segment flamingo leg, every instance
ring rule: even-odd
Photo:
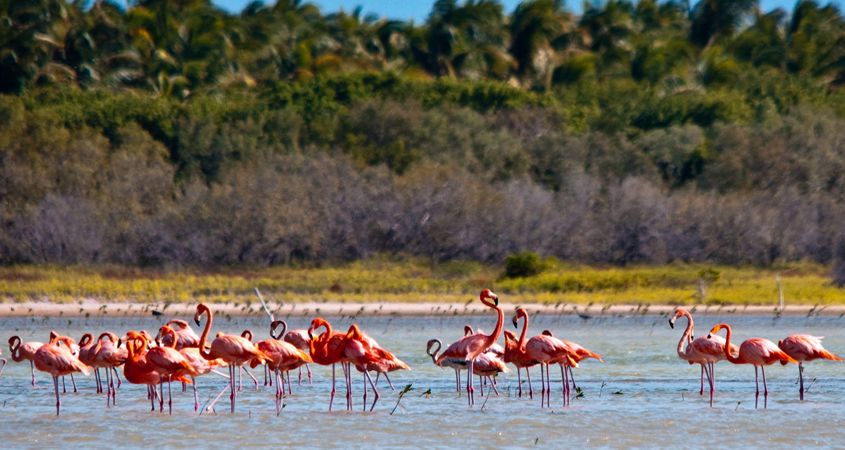
[[[704,364],[700,364],[701,369],[700,378],[700,390],[699,395],[703,395],[704,387],[704,374],[705,370],[704,368]]]
[[[151,412],[155,411],[155,403],[154,387],[151,385],[147,385],[148,392],[148,396],[151,402]]]
[[[171,377],[172,376],[168,375],[168,397],[169,415],[172,415],[172,400],[171,381]]]
[[[264,371],[263,369],[264,375],[264,381],[263,386],[268,386],[268,369],[267,365],[264,365]]]
[[[577,386],[575,382],[573,370],[572,366],[566,366],[568,367],[569,377],[570,380],[572,385],[572,389],[575,389],[577,392]]]
[[[60,414],[60,410],[61,402],[58,390],[58,378],[57,376],[53,376],[54,382],[54,387],[56,398],[56,408],[57,414],[55,415],[59,416]]]
[[[228,384],[218,393],[214,399],[204,410],[199,413],[201,414],[205,411],[212,411],[214,406],[217,402],[227,390],[231,389],[232,385],[231,379],[230,379]],[[231,374],[231,369],[230,372]]]
[[[4,370],[7,363],[8,362],[7,359],[3,358],[0,358],[0,361],[2,361],[2,367],[0,367],[0,375],[2,375],[3,370]]]
[[[474,359],[470,359],[468,367],[467,383],[467,387],[468,405],[471,407],[474,403],[474,394],[473,379],[472,375],[474,371]]]
[[[246,374],[253,380],[254,384],[255,390],[258,391],[258,380],[251,372],[247,367],[243,366],[242,367],[243,369]]]
[[[95,373],[96,393],[100,394],[99,393],[101,392],[100,387],[100,379],[99,368],[95,368]]]
[[[367,381],[366,383],[367,378],[368,377],[364,376],[363,390],[364,390],[362,411],[366,412],[367,408]],[[368,373],[365,369],[364,374]]]
[[[114,377],[117,381],[117,386],[115,386],[119,389],[120,388],[122,383],[118,372],[116,367],[113,366],[112,369],[114,373]]]
[[[237,391],[241,391],[242,389],[242,367],[239,367],[237,371]]]
[[[342,362],[341,365],[344,376],[346,387],[346,410],[351,412],[352,408],[352,402],[351,395],[352,397],[351,380],[351,367],[349,367],[348,363]]]
[[[759,378],[758,372],[758,368],[755,364],[755,384],[756,388],[755,399],[755,408],[759,407],[758,406],[759,392],[759,385],[758,376]]]
[[[525,369],[529,390],[529,399],[533,399],[533,390],[531,381],[530,376],[530,371],[528,367],[526,367]]]
[[[193,392],[195,404],[194,405],[194,411],[198,411],[199,407],[198,394],[196,385],[196,381],[194,376],[191,376]]]
[[[71,372],[70,377],[72,382],[73,392],[76,393],[78,392],[77,386],[76,386],[74,377],[72,373]]]
[[[106,377],[107,397],[107,401],[106,403],[107,409],[110,405],[110,399],[111,401],[110,394],[110,386],[108,382],[109,376],[110,378],[110,373],[107,368],[105,373]]]
[[[235,402],[237,386],[236,384],[237,372],[238,367],[231,364],[229,369],[230,375],[230,411],[233,415],[235,411]]]
[[[160,376],[159,383],[159,412],[163,414],[163,406],[164,402],[163,387],[164,379]]]
[[[715,392],[715,376],[714,369],[715,371],[715,366],[713,362],[710,362],[707,364],[709,369],[708,371],[708,375],[710,387],[710,407],[713,407],[714,396]]]
[[[115,374],[111,374],[110,377],[110,384],[112,399],[112,405],[116,407],[116,395]],[[107,371],[109,370],[111,369],[107,369]]]
[[[562,394],[563,400],[563,406],[565,407],[567,403],[567,397],[566,392],[567,394],[568,381],[566,378],[566,369],[563,364],[559,364],[561,371]]]
[[[456,381],[456,390],[458,394],[459,396],[461,391],[460,386],[460,373],[459,369],[455,369]]]
[[[545,380],[545,375],[544,370],[542,362],[540,365],[541,371],[541,410],[544,406],[546,389]]]
[[[308,380],[309,384],[312,384],[312,373],[309,364],[305,364],[305,365],[307,372]]]
[[[385,378],[391,390],[391,391],[395,391],[395,389],[393,385],[392,384],[391,380],[390,380],[387,372],[384,373],[385,377]]]
[[[288,394],[291,395],[292,395],[292,390],[290,380],[290,375],[289,371],[286,371],[285,374],[288,387]]]
[[[546,371],[547,395],[546,401],[546,405],[550,408],[551,388],[550,365],[548,364],[547,364],[545,365]]]
[[[62,388],[63,394],[66,394],[67,390],[66,392],[65,378],[66,377],[62,376]]]
[[[517,368],[518,384],[518,397],[521,398],[522,396],[521,377],[521,370],[518,366]]]
[[[36,385],[36,381],[34,373],[34,363],[31,359],[30,361],[31,371],[31,385],[34,386]]]
[[[800,383],[799,392],[800,400],[802,401],[804,400],[804,396],[805,388],[804,390],[803,371],[803,362],[799,362],[798,369],[799,367],[799,385]]]
[[[301,365],[298,369],[298,385],[301,386],[302,378],[302,369]]]
[[[329,408],[329,412],[331,412],[332,408],[333,399],[334,399],[336,391],[335,387],[336,381],[336,373],[335,364],[332,364],[332,387],[331,391]]]
[[[377,389],[375,384],[369,374],[365,369],[364,373],[365,379],[369,383],[372,388],[374,395],[374,399],[370,409],[371,413],[373,410],[375,405],[379,399],[380,395]],[[366,387],[366,382],[365,385]],[[366,409],[366,404],[365,407]]]
[[[765,373],[765,366],[761,366],[761,371],[763,380],[764,388],[764,408],[767,408],[767,398],[768,394],[766,378]]]

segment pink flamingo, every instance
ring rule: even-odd
[[[286,331],[281,339],[293,345],[297,348],[305,352],[310,350],[309,340],[307,330],[303,329],[294,329]],[[309,384],[312,384],[312,374],[309,363],[303,364],[306,369]],[[298,384],[301,385],[302,377],[302,367],[298,367]]]
[[[591,351],[576,343],[551,336],[551,332],[532,337],[526,344],[525,337],[529,321],[528,311],[520,307],[513,318],[513,326],[518,328],[518,321],[521,317],[524,321],[523,328],[518,345],[519,351],[523,353],[531,360],[539,361],[541,368],[541,383],[545,380],[541,394],[545,394],[546,404],[550,406],[550,399],[551,391],[550,382],[549,365],[553,363],[559,364],[562,372],[562,383],[564,406],[570,402],[571,391],[569,387],[569,376],[572,372],[572,368],[578,367],[578,362],[591,357],[603,362],[601,355]],[[544,399],[541,395],[541,407]]]
[[[518,383],[518,396],[522,398],[521,369],[525,369],[529,390],[528,394],[529,398],[533,399],[533,388],[531,382],[529,368],[538,364],[537,361],[527,357],[525,353],[520,350],[519,341],[513,332],[506,330],[504,331],[505,339],[505,350],[503,358],[504,362],[513,364],[517,367]],[[523,328],[523,336],[527,329]],[[524,336],[520,339],[524,340]]]
[[[26,360],[30,362],[31,370],[31,382],[32,386],[36,386],[36,381],[34,371],[34,356],[38,349],[44,344],[40,342],[33,341],[22,343],[20,336],[11,336],[8,341],[11,355],[14,362],[18,363]]]
[[[372,409],[379,397],[376,387],[379,375],[384,374],[387,381],[391,389],[395,390],[389,378],[388,373],[392,371],[401,370],[411,370],[407,364],[379,345],[377,341],[362,331],[356,324],[352,324],[347,333],[347,339],[351,341],[354,340],[361,342],[367,354],[367,358],[371,362],[351,361],[358,371],[365,373],[365,382],[363,385],[364,392],[363,399],[363,406],[366,410],[367,396],[367,376],[369,371],[375,371],[377,374],[377,378],[372,384],[375,396]]]
[[[725,339],[718,335],[710,334],[706,336],[693,339],[694,329],[694,322],[690,313],[682,308],[677,308],[674,315],[669,321],[670,327],[674,329],[675,321],[681,317],[686,317],[688,321],[687,326],[677,346],[677,355],[690,364],[699,364],[701,368],[701,376],[700,395],[703,395],[705,374],[707,375],[710,392],[710,404],[712,408],[715,389],[715,363],[725,359]],[[735,345],[730,348],[730,354],[739,351]]]
[[[432,362],[439,367],[449,367],[454,369],[456,377],[456,391],[460,394],[461,391],[460,370],[466,370],[466,362],[457,358],[451,358],[441,359],[438,363],[438,353],[442,347],[442,342],[438,339],[431,339],[427,342],[426,353],[432,358]],[[456,344],[454,342],[449,348]]]
[[[504,313],[498,306],[498,296],[489,289],[485,289],[480,294],[480,301],[484,304],[497,312],[497,323],[491,335],[473,334],[462,338],[451,345],[435,360],[435,364],[441,366],[454,363],[458,365],[462,362],[468,366],[467,388],[468,403],[471,407],[474,403],[474,390],[472,376],[475,372],[474,367],[475,360],[492,345],[496,342],[502,331],[504,319]]]
[[[770,365],[777,361],[784,364],[789,363],[799,363],[786,353],[778,348],[774,343],[766,339],[760,338],[751,338],[744,341],[739,347],[737,358],[730,351],[730,345],[732,330],[729,324],[718,324],[711,329],[710,334],[715,334],[723,328],[727,330],[726,334],[725,355],[727,360],[734,364],[752,364],[755,368],[755,383],[756,387],[755,404],[756,409],[759,397],[759,385],[757,368],[761,368],[764,387],[764,408],[767,407],[767,399],[768,393],[765,372],[765,366]]]
[[[201,356],[207,360],[221,359],[229,365],[230,379],[230,399],[231,413],[235,412],[237,389],[235,384],[236,370],[256,357],[261,364],[271,359],[259,350],[248,340],[240,336],[219,333],[211,344],[210,350],[206,350],[206,341],[213,322],[213,313],[205,304],[198,304],[194,318],[195,323],[199,326],[201,315],[206,314],[208,319],[203,330],[200,340],[199,348]]]
[[[283,374],[287,373],[292,370],[312,361],[311,357],[305,352],[297,348],[293,345],[280,339],[283,335],[287,326],[285,321],[281,320],[274,320],[270,326],[270,334],[271,338],[257,342],[256,347],[270,358],[266,365],[275,374],[276,382],[276,389],[277,415],[281,412],[284,406],[283,402],[284,394],[284,381]],[[283,327],[282,331],[276,334],[276,329],[281,325]],[[258,363],[255,359],[249,364],[255,367]],[[290,389],[289,374],[288,375],[288,388],[290,394]]]
[[[78,371],[88,376],[90,369],[86,366],[72,353],[68,343],[68,338],[61,336],[55,336],[49,343],[39,347],[33,358],[34,365],[38,370],[49,373],[53,376],[54,387],[56,399],[56,405],[57,417],[60,413],[61,402],[60,400],[58,384],[58,377],[68,375]]]
[[[116,405],[116,390],[114,381],[114,377],[111,372],[119,366],[123,365],[128,357],[128,351],[124,348],[120,348],[116,345],[119,340],[118,336],[114,333],[110,332],[104,332],[99,336],[93,349],[94,350],[90,350],[89,356],[93,353],[92,366],[96,368],[104,368],[105,372],[107,391],[107,407],[110,401],[112,405]]]
[[[800,385],[799,390],[800,400],[804,401],[803,362],[818,359],[823,359],[837,361],[842,361],[842,358],[824,349],[821,342],[822,337],[818,337],[798,334],[799,335],[791,335],[784,339],[778,342],[778,347],[798,362],[799,370],[799,379]],[[787,364],[782,361],[782,364]]]
[[[199,347],[199,337],[189,325],[186,321],[178,319],[172,319],[165,324],[173,329],[175,334],[175,349],[180,350],[187,347]],[[160,337],[162,346],[173,346],[174,336],[169,333]]]

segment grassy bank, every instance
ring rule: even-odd
[[[385,259],[373,259],[333,267],[311,268],[292,268],[232,269],[213,271],[188,270],[170,271],[113,267],[54,267],[20,266],[0,268],[0,297],[8,302],[31,301],[74,302],[86,299],[103,301],[168,302],[254,302],[253,288],[258,287],[267,297],[283,302],[324,301],[349,302],[465,302],[472,299],[482,287],[491,287],[513,302],[625,304],[738,304],[775,305],[778,299],[776,277],[780,276],[786,304],[845,304],[845,291],[832,285],[829,280],[827,267],[803,263],[764,268],[693,265],[639,266],[620,268],[579,266],[557,263],[538,275],[520,278],[502,279],[502,268],[467,262],[457,262],[435,265],[419,261],[393,261]]]

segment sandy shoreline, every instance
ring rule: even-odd
[[[393,316],[447,315],[471,315],[488,313],[489,309],[477,302],[469,303],[347,303],[331,302],[285,303],[269,302],[268,307],[275,316]],[[0,317],[52,316],[59,317],[116,316],[138,316],[159,314],[170,316],[191,316],[195,311],[196,303],[142,303],[120,302],[105,303],[89,300],[75,303],[23,302],[19,303],[0,303]],[[675,305],[620,305],[539,304],[521,303],[532,314],[580,314],[593,317],[611,315],[664,315],[674,311]],[[749,315],[775,315],[777,307],[773,306],[749,305],[688,305],[684,306],[698,314]],[[782,315],[819,315],[828,316],[845,315],[845,305],[787,305]],[[258,301],[249,305],[230,303],[214,303],[210,305],[216,313],[237,316],[262,316],[266,314]],[[516,305],[502,302],[503,309],[507,314],[514,311]]]

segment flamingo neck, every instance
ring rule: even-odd
[[[204,310],[208,318],[200,338],[199,348],[198,349],[200,354],[204,359],[209,360],[213,359],[209,350],[206,350],[206,346],[207,338],[211,328],[213,321],[213,314],[210,309],[206,308]]]
[[[684,332],[681,338],[678,343],[677,349],[677,353],[682,359],[686,359],[687,355],[688,345],[689,340],[694,330],[694,322],[692,317],[690,313],[684,311],[683,316],[687,318],[688,322]]]
[[[726,331],[726,338],[724,347],[725,351],[726,359],[730,362],[736,364],[741,364],[746,362],[739,355],[736,357],[733,356],[730,350],[732,330],[730,326],[726,325],[725,327]]]
[[[517,346],[520,352],[524,352],[526,351],[525,347],[526,343],[526,336],[528,325],[529,319],[527,314],[520,314],[523,319],[523,326]]]
[[[431,358],[433,363],[437,365],[436,359],[437,355],[437,354],[440,350],[442,346],[442,343],[437,339],[435,339],[432,343],[432,345],[429,347],[428,354]],[[432,352],[433,343],[434,344],[437,344],[436,349],[435,348]]]
[[[489,305],[497,311],[497,322],[495,327],[491,334],[486,336],[485,343],[485,348],[488,348],[496,342],[502,332],[504,320],[504,313],[502,309],[495,305]]]

